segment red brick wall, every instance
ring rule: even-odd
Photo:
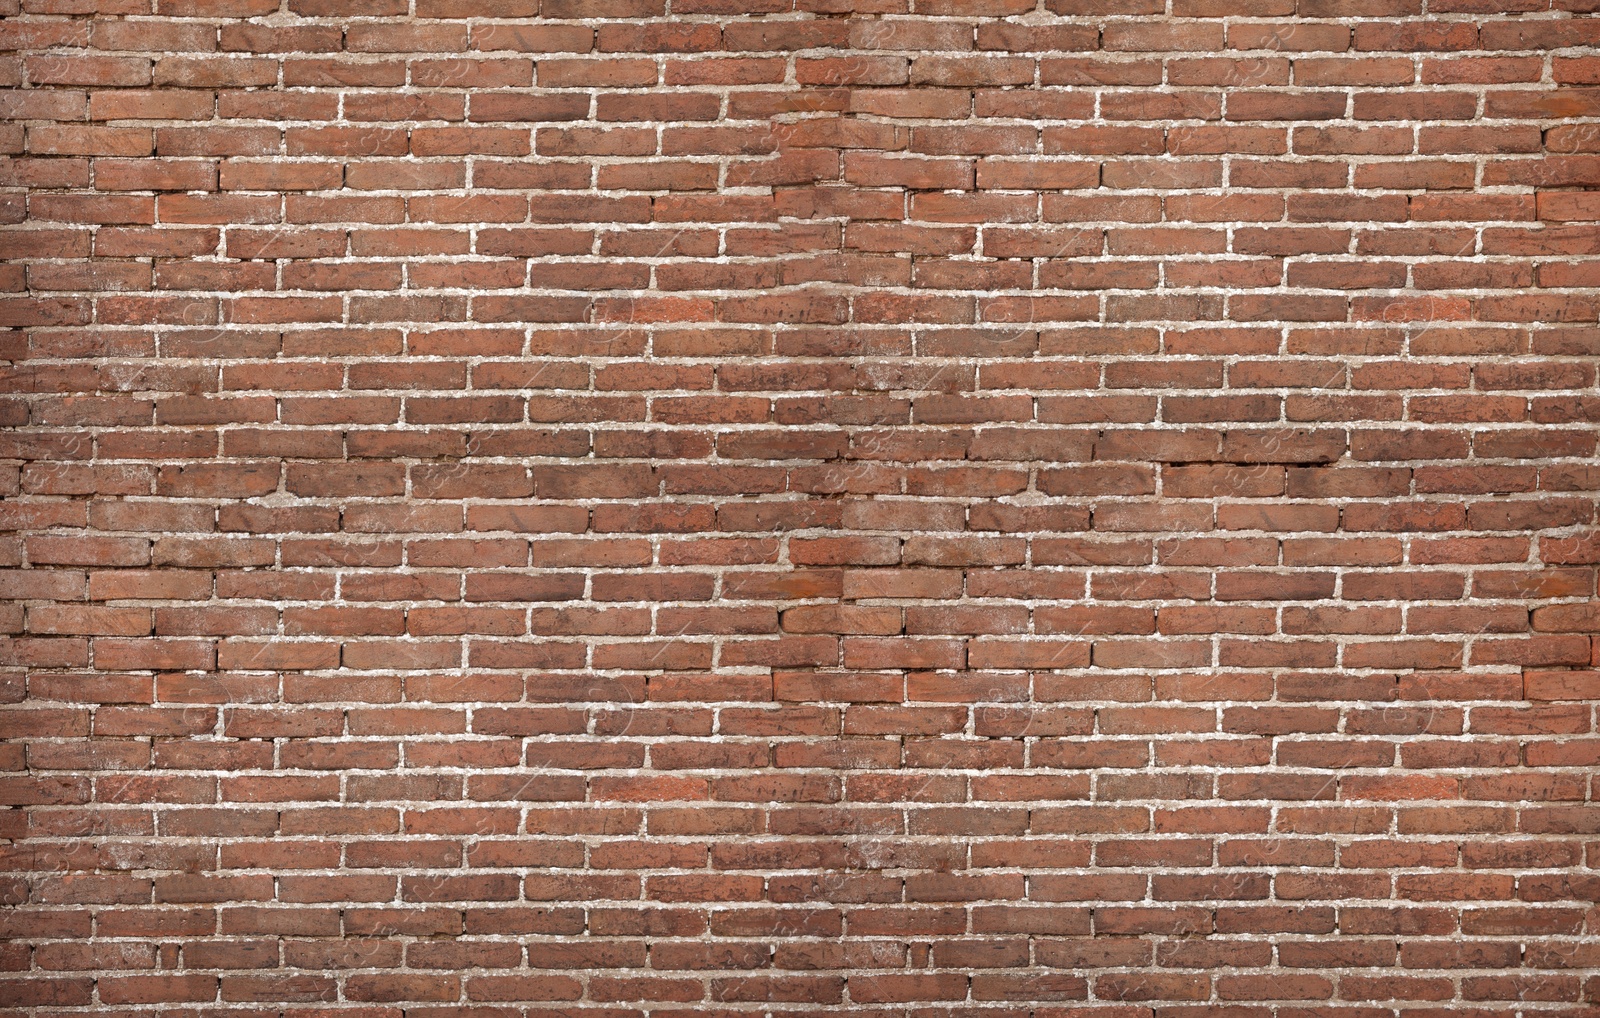
[[[1600,240],[1600,22],[1577,0],[1021,0],[553,0],[549,0],[0,0],[2,341],[3,734],[0,1003],[37,1015],[574,1018],[847,1010],[877,1016],[1338,1016],[1576,1014],[1600,999],[1595,613]]]

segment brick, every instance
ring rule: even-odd
[[[1595,365],[1599,72],[1586,0],[1485,7],[1474,0],[1046,0],[803,0],[794,18],[778,0],[621,1],[277,0],[25,0],[1,6],[0,220],[14,227],[0,306],[0,700],[3,891],[3,1001],[30,1012],[348,1009],[366,1016],[592,1011],[1028,1008],[1134,1016],[1548,1012],[1591,1003],[1596,717]]]

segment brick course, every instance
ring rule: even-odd
[[[906,1018],[1110,1018],[1593,1015],[1600,1004],[1596,541],[1600,235],[1600,19],[1586,0],[746,0],[0,0],[1,357],[0,433],[0,727],[0,1004],[8,1015],[570,1018],[849,1012]]]

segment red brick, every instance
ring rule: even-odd
[[[349,1007],[363,1016],[500,1015],[558,1000],[584,1010],[1033,1007],[1170,1017],[1406,1009],[1434,1014],[1570,1008],[1597,996],[1582,947],[1597,826],[1585,808],[1596,749],[1595,477],[1596,228],[1595,27],[1457,0],[1049,1],[1039,22],[1028,0],[804,0],[792,21],[777,2],[663,1],[377,0],[357,13],[335,0],[234,0],[27,0],[4,11],[0,221],[18,227],[1,277],[0,680],[6,891],[18,905],[0,998],[30,1011]]]

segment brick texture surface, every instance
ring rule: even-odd
[[[1541,1016],[1600,1013],[1596,465],[1600,291],[1600,25],[1595,0],[629,0],[625,0],[0,0],[0,358],[0,701],[0,1013],[198,1018],[552,1018],[849,1013],[902,1018]]]

